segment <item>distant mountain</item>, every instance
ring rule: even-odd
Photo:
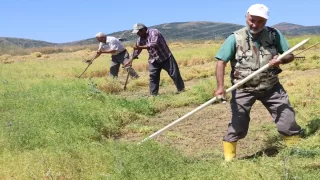
[[[284,35],[291,36],[296,36],[308,34],[320,34],[320,26],[304,26],[295,24],[287,23],[284,22],[271,26],[278,29],[282,31]]]
[[[304,27],[305,26],[289,23],[284,22],[271,26],[281,31],[286,31],[295,29]]]
[[[58,44],[54,43],[53,43],[42,41],[28,39],[16,38],[0,37],[0,49],[1,47],[5,47],[14,46],[24,48],[35,48],[49,46],[53,46]]]
[[[293,29],[291,30],[285,31],[285,34],[288,35],[294,36],[308,34],[320,34],[320,26],[305,26],[307,27],[302,27],[297,29]]]
[[[155,28],[159,30],[163,34],[166,39],[171,41],[178,40],[207,40],[222,39],[228,36],[232,32],[244,26],[240,25],[227,23],[211,22],[203,22],[197,21],[199,22],[181,22],[169,23],[152,26],[149,28]],[[128,41],[134,41],[138,38],[136,34],[131,34],[132,30],[130,29],[109,34],[107,35],[113,36],[119,38],[124,38]],[[65,43],[62,45],[67,45],[82,44],[80,45],[96,43],[95,38],[88,39],[69,43]]]
[[[184,40],[208,40],[223,39],[227,37],[232,32],[243,27],[242,25],[228,23],[196,21],[197,22],[179,22],[169,23],[152,26],[150,28],[155,28],[161,31],[164,36],[168,41]],[[42,41],[31,40],[27,39],[15,38],[0,37],[0,48],[5,47],[11,46],[15,46],[25,48],[39,47],[52,46],[62,46],[96,44],[97,40],[94,38],[65,43],[53,43]],[[282,31],[284,35],[294,36],[308,34],[320,34],[320,26],[305,26],[283,22],[272,26]],[[107,35],[125,39],[130,42],[130,41],[134,41],[137,39],[137,35],[131,33],[131,29],[129,30],[119,31]]]

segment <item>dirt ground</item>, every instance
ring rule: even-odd
[[[166,146],[169,146],[188,156],[200,158],[204,158],[223,157],[222,139],[226,131],[231,115],[229,102],[223,104],[221,103],[210,105],[190,116],[175,126],[172,127],[167,131],[155,138],[156,141]],[[252,108],[251,113],[251,120],[248,135],[243,139],[238,142],[237,149],[237,158],[249,158],[259,154],[263,153],[269,156],[273,156],[278,152],[277,148],[270,147],[266,147],[265,141],[270,132],[277,134],[276,127],[269,113],[261,103],[257,101]],[[152,126],[159,127],[159,130],[189,112],[198,107],[199,106],[187,106],[189,107],[173,108],[169,108],[153,117],[140,122],[142,126]],[[120,139],[122,141],[139,142],[151,135],[154,131],[147,135],[142,133],[132,132],[125,129]],[[311,77],[319,75],[320,71],[317,69],[304,71],[287,72],[286,75],[280,80],[283,82],[300,75],[310,75]],[[148,88],[147,88],[133,94],[139,96],[148,94]],[[161,93],[169,93],[175,89],[174,85],[173,85],[167,89],[161,89]],[[190,87],[198,82],[197,80],[185,81],[186,87]],[[133,92],[124,92],[120,95],[128,95]]]
[[[197,157],[214,156],[222,156],[222,139],[227,129],[228,122],[230,118],[230,110],[229,103],[222,104],[221,103],[208,106],[194,114],[162,134],[156,137],[155,140],[163,144],[168,145],[180,151],[185,155]],[[238,157],[243,157],[252,155],[263,148],[263,139],[265,135],[264,131],[258,128],[254,128],[249,130],[247,137],[243,140],[239,141],[237,148],[244,150],[238,151]],[[187,107],[183,108],[168,109],[143,123],[144,126],[159,126],[161,130],[164,127],[185,114],[197,107]],[[250,125],[254,127],[273,124],[272,119],[265,108],[259,103],[257,103],[252,110],[251,117],[252,121]],[[139,142],[148,136],[144,134],[136,133],[128,133],[123,135],[121,139],[134,142]]]
[[[172,127],[167,131],[155,138],[156,141],[164,145],[169,146],[188,156],[202,158],[222,157],[223,153],[222,144],[222,139],[226,131],[231,115],[229,102],[210,105],[190,116],[176,125]],[[251,111],[251,120],[249,132],[246,138],[238,142],[237,151],[237,157],[242,158],[251,156],[265,148],[263,139],[265,138],[267,132],[261,127],[273,126],[276,131],[276,128],[269,113],[260,102],[256,102]],[[159,130],[189,112],[198,107],[199,106],[187,106],[189,107],[173,108],[169,108],[151,118],[141,121],[139,125],[148,127],[153,126],[159,127]],[[126,130],[125,128],[120,139],[122,141],[139,142],[153,133],[148,134],[133,132]],[[144,90],[137,92],[133,94],[139,96],[148,94],[148,89]],[[170,93],[170,91],[174,91],[174,85],[168,89],[161,89],[161,93]],[[186,82],[186,87],[189,87],[196,83],[197,80],[194,80]],[[128,95],[133,92],[124,92],[120,95]]]

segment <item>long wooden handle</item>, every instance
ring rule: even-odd
[[[84,74],[89,67],[93,62],[93,60],[96,58],[93,58],[85,69],[78,77],[79,78]]]

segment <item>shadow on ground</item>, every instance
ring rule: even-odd
[[[267,148],[257,152],[252,155],[245,156],[245,157],[239,159],[253,159],[264,156],[273,157],[277,156],[277,155],[279,152],[278,147],[269,147]]]

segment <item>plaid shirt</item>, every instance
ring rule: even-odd
[[[159,30],[155,29],[147,29],[147,36],[148,37],[144,38],[139,37],[137,41],[137,45],[142,46],[147,45],[148,47],[149,58],[149,62],[154,63],[152,62],[156,61],[159,63],[166,61],[172,54],[164,38]],[[138,50],[135,50],[133,54],[133,56],[134,58],[138,56],[141,53],[142,49]]]

